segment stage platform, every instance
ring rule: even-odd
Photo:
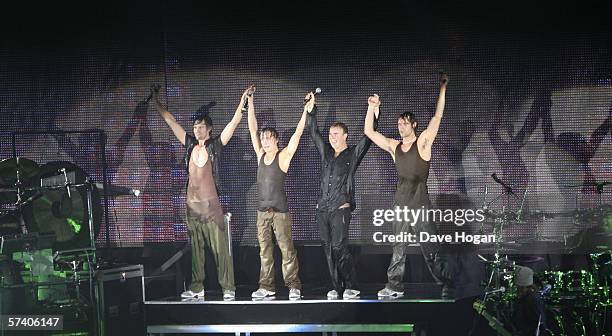
[[[289,300],[286,288],[277,293],[276,297],[263,299],[252,299],[249,294],[257,288],[238,288],[236,300],[223,300],[220,291],[207,292],[204,299],[182,299],[145,301],[145,316],[146,330],[149,335],[203,333],[259,334],[298,333],[372,333],[406,335],[415,335],[432,323],[439,323],[439,317],[451,314],[455,299],[441,299],[439,285],[429,284],[408,284],[404,297],[396,299],[377,299],[376,292],[384,286],[376,286],[360,287],[362,294],[359,299],[343,300],[328,300],[326,296],[327,288],[304,288],[302,300]]]

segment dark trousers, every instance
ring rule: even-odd
[[[348,246],[348,229],[352,213],[349,207],[327,211],[317,211],[316,218],[320,228],[320,234],[332,282],[333,288],[339,292],[345,289],[355,289],[355,270],[352,256],[349,251]]]
[[[439,243],[420,242],[421,251],[430,272],[435,281],[440,284],[450,284],[453,270],[451,270],[445,253],[441,253],[440,249],[441,247]],[[393,250],[390,264],[387,271],[388,279],[387,288],[400,292],[404,291],[403,278],[405,273],[406,263],[406,257],[409,247],[407,242],[395,242],[392,246]],[[393,234],[397,235],[403,232],[415,234],[418,238],[420,232],[425,232],[432,234],[436,234],[436,225],[432,222],[418,220],[413,227],[409,221],[393,221]],[[397,206],[396,204],[393,209]]]

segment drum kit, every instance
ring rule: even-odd
[[[602,246],[600,252],[588,254],[589,261],[587,269],[566,271],[550,270],[534,274],[534,288],[540,295],[545,306],[545,311],[548,329],[554,335],[603,335],[605,330],[612,301],[610,294],[612,283],[612,251]],[[505,325],[511,322],[515,304],[519,295],[519,289],[515,282],[515,274],[517,269],[522,262],[506,255],[490,261],[481,255],[481,259],[485,262],[490,273],[482,303],[493,316]]]
[[[571,205],[560,199],[552,198],[544,205],[544,209],[530,209],[527,201],[528,188],[521,194],[494,176],[497,183],[501,183],[503,187],[501,193],[488,200],[488,186],[485,184],[481,207],[484,212],[485,220],[480,223],[480,234],[494,234],[496,238],[493,245],[479,245],[479,250],[484,253],[506,252],[511,253],[529,253],[529,248],[536,247],[539,252],[543,252],[542,248],[554,253],[576,253],[579,249],[583,252],[595,252],[595,246],[610,246],[612,242],[612,205],[604,203],[602,197],[604,186],[612,185],[612,182],[587,182],[576,185],[565,186],[570,189],[595,186],[597,194],[587,195],[589,207],[580,206],[579,198],[580,192],[576,192]]]
[[[81,289],[83,283],[88,282],[90,288],[95,264],[95,240],[100,228],[102,210],[100,196],[98,190],[83,170],[74,164],[66,161],[55,161],[40,165],[29,159],[17,157],[0,161],[0,268],[1,272],[0,291],[1,296],[0,313],[27,313],[33,307],[40,307],[49,305],[81,307],[85,305]]]
[[[518,266],[545,260],[541,257],[534,257],[525,253],[531,253],[526,247],[532,242],[542,241],[542,237],[536,236],[517,239],[509,239],[505,231],[512,226],[518,226],[532,220],[542,221],[551,218],[568,217],[579,227],[586,230],[598,228],[589,232],[591,246],[585,249],[588,260],[587,269],[566,271],[552,270],[536,273],[534,277],[534,285],[539,292],[545,305],[549,330],[556,335],[600,335],[605,328],[611,304],[610,291],[612,284],[612,250],[610,246],[610,224],[606,222],[612,220],[612,206],[599,202],[598,207],[553,213],[538,211],[523,211],[524,194],[519,211],[507,211],[506,206],[500,211],[486,210],[499,197],[488,203],[483,203],[486,215],[496,237],[495,243],[480,249],[479,257],[486,263],[489,276],[485,285],[485,294],[481,304],[499,321],[511,323],[513,307],[519,293],[514,277]],[[584,242],[582,236],[570,244],[563,240],[564,247],[555,251],[562,254],[570,254],[576,252],[576,247]],[[602,185],[598,187],[598,192],[603,192]],[[483,255],[491,254],[492,258],[488,259]],[[483,224],[481,232],[485,229]]]

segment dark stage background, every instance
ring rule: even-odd
[[[489,177],[493,172],[513,187],[520,197],[526,190],[525,211],[555,213],[591,209],[600,204],[595,188],[579,186],[584,182],[612,181],[612,147],[610,119],[612,107],[612,47],[603,9],[596,5],[579,8],[535,8],[519,4],[512,8],[499,4],[461,6],[409,1],[374,5],[343,1],[334,5],[257,2],[203,4],[179,2],[153,1],[145,3],[99,3],[97,8],[58,8],[50,6],[13,9],[0,51],[0,159],[12,157],[11,134],[17,131],[17,154],[41,164],[59,160],[72,161],[98,182],[102,179],[101,143],[93,134],[25,135],[18,132],[102,129],[107,134],[106,153],[109,183],[142,190],[141,197],[117,197],[109,201],[109,239],[111,246],[141,246],[146,243],[186,240],[184,216],[185,172],[181,161],[185,151],[150,104],[144,103],[150,84],[161,83],[164,101],[182,126],[189,131],[194,115],[207,110],[214,119],[216,136],[231,118],[243,90],[251,83],[258,85],[255,100],[259,126],[277,126],[284,147],[300,118],[304,93],[321,86],[319,124],[325,138],[330,124],[338,119],[349,125],[349,145],[355,144],[362,135],[368,95],[378,93],[382,99],[380,132],[397,139],[396,115],[407,110],[416,113],[422,131],[433,114],[438,92],[438,71],[445,70],[450,77],[443,123],[433,148],[429,184],[433,203],[482,205],[484,188],[487,184],[489,202],[503,190]],[[222,204],[232,215],[232,232],[235,243],[255,246],[256,158],[249,141],[246,114],[222,156]],[[373,144],[356,175],[357,204],[349,234],[352,242],[372,244],[372,210],[391,206],[396,177],[391,158]],[[320,159],[306,131],[290,167],[287,183],[294,239],[304,244],[317,242],[319,233],[313,216],[319,192]],[[579,235],[585,229],[609,224],[612,218],[578,219],[572,214],[545,220],[536,215],[507,227],[507,239],[561,242]],[[490,208],[517,210],[521,202],[503,197]],[[102,246],[108,241],[104,222],[96,241]],[[601,202],[611,204],[612,192],[608,185],[601,196]],[[490,232],[492,220],[484,226]]]

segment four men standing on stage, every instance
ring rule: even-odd
[[[252,144],[258,159],[257,182],[258,197],[257,228],[261,262],[259,289],[252,293],[252,298],[263,298],[276,295],[273,252],[275,238],[281,251],[283,277],[291,299],[301,299],[301,284],[297,254],[291,236],[291,221],[285,189],[285,182],[290,163],[297,149],[306,124],[313,142],[321,157],[321,196],[317,204],[316,218],[333,287],[327,294],[328,299],[337,299],[341,292],[344,299],[358,298],[361,292],[356,289],[356,278],[353,258],[348,248],[348,233],[352,212],[355,208],[355,175],[357,168],[373,142],[390,154],[394,161],[399,176],[393,205],[414,209],[431,207],[427,186],[432,144],[436,137],[443,114],[448,76],[442,75],[440,79],[440,92],[434,116],[425,130],[417,137],[417,122],[413,113],[405,112],[399,116],[397,125],[402,141],[388,138],[376,131],[380,102],[378,95],[369,96],[363,136],[355,146],[347,146],[348,130],[343,122],[334,122],[329,129],[328,143],[324,140],[318,128],[315,95],[311,92],[306,95],[303,113],[295,131],[286,147],[282,150],[278,148],[279,136],[277,130],[271,127],[258,129],[253,100],[254,86],[249,87],[243,94],[232,119],[219,136],[212,137],[212,120],[208,115],[200,116],[193,125],[194,136],[188,135],[171,114],[161,104],[157,90],[152,94],[159,113],[186,149],[185,162],[188,171],[187,202],[187,224],[192,247],[192,284],[181,296],[185,298],[204,296],[204,247],[209,247],[217,263],[218,278],[226,299],[233,299],[235,295],[233,267],[222,210],[219,200],[219,155],[232,136],[242,116],[243,107],[248,106],[248,124]],[[395,243],[388,271],[388,284],[377,293],[381,297],[399,297],[403,295],[403,280],[407,247],[407,243]],[[450,282],[439,262],[438,246],[430,243],[420,243],[427,264],[435,279],[447,286]],[[394,234],[411,231],[435,233],[435,224],[425,221],[414,223],[396,221],[393,225]]]

